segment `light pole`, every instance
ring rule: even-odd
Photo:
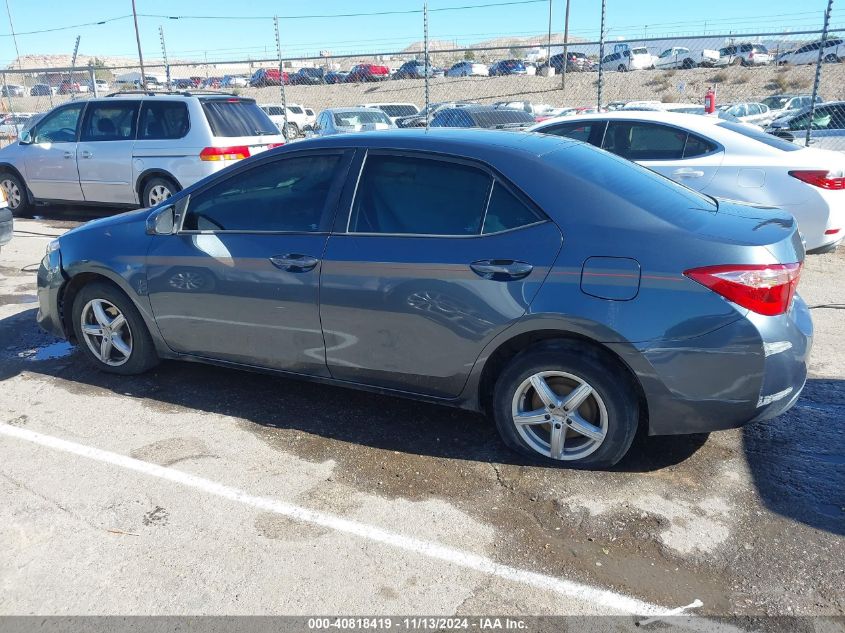
[[[565,11],[565,23],[564,27],[563,50],[562,78],[562,82],[561,86],[562,90],[565,90],[565,81],[568,63],[568,38],[569,24],[570,4],[570,0],[566,0]]]
[[[551,62],[551,47],[552,31],[553,9],[553,0],[549,0],[549,12],[548,29],[547,52],[547,63],[549,70],[550,75],[552,71]]]
[[[141,77],[141,89],[146,91],[146,83],[145,72],[142,53],[139,32],[137,15],[135,3],[135,0],[132,0],[132,9],[134,21],[134,25],[139,58]]]

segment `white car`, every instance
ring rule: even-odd
[[[353,107],[341,108],[332,108],[324,110],[319,114],[313,128],[316,136],[326,136],[343,133],[391,129],[397,127],[384,112],[376,108]]]
[[[751,66],[768,65],[773,61],[773,57],[763,45],[759,44],[745,43],[733,44],[724,47],[719,50],[719,56],[713,65],[720,66],[738,65],[747,66]]]
[[[489,76],[489,69],[485,64],[468,61],[461,61],[456,63],[446,71],[445,76],[450,77],[472,77]]]
[[[783,117],[790,117],[812,104],[812,95],[808,94],[779,94],[767,97],[761,100],[762,104],[768,106],[769,112],[766,118],[758,122],[761,126]],[[820,96],[816,96],[816,104],[820,104],[824,101]]]
[[[771,118],[769,106],[763,103],[755,102],[745,102],[741,103],[726,104],[719,107],[721,111],[732,116],[745,123],[749,123],[762,126],[769,122]]]
[[[777,64],[793,64],[797,65],[806,64],[814,64],[818,62],[821,45],[821,41],[817,41],[807,44],[793,51],[779,55],[777,59]],[[822,54],[822,61],[826,63],[835,63],[839,62],[845,58],[845,41],[841,38],[831,38],[826,41],[824,47]]]
[[[3,115],[0,119],[0,138],[7,139],[13,139],[18,137],[19,133],[29,125],[33,116],[36,116],[36,113],[17,113],[13,114]]]
[[[284,133],[286,138],[290,140],[299,137],[303,132],[306,127],[312,125],[314,121],[313,110],[311,115],[308,114],[305,107],[294,103],[286,103],[288,130],[284,131],[284,110],[281,104],[263,104],[259,106],[269,117],[280,131]]]
[[[638,48],[626,49],[617,51],[604,57],[601,64],[603,70],[615,70],[621,72],[632,70],[642,70],[654,68],[656,59],[645,47],[636,47]]]
[[[713,117],[663,112],[616,112],[556,119],[533,126],[529,131],[560,135],[585,141],[649,168],[669,178],[710,196],[764,206],[778,207],[788,211],[797,219],[807,251],[821,252],[833,249],[845,236],[845,192],[838,189],[845,187],[845,155],[838,152],[802,147],[769,134],[754,126]]]
[[[712,67],[719,61],[719,52],[714,50],[704,49],[696,51],[685,47],[673,47],[663,51],[654,62],[654,67],[658,69],[689,69],[697,67]]]
[[[369,103],[359,104],[357,107],[378,109],[385,113],[394,124],[399,117],[411,116],[417,114],[421,111],[415,104],[411,103],[390,102],[388,103]]]

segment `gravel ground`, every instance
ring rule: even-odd
[[[167,362],[144,376],[124,378],[91,370],[80,353],[37,329],[34,271],[47,240],[76,224],[81,216],[68,210],[39,219],[18,221],[14,240],[0,254],[0,423],[164,466],[248,492],[454,547],[513,567],[582,583],[672,608],[701,600],[700,614],[845,616],[845,362],[845,327],[839,308],[814,308],[816,335],[807,389],[795,409],[775,420],[708,436],[640,439],[628,458],[610,472],[575,472],[527,465],[504,448],[488,420],[470,413],[353,391],[189,363]],[[0,614],[437,613],[588,614],[615,610],[361,538],[92,459],[0,435]],[[799,290],[810,305],[845,302],[845,249],[808,259]]]

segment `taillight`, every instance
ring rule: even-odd
[[[842,170],[834,172],[826,170],[794,170],[789,172],[789,175],[811,185],[828,190],[845,190],[845,174]]]
[[[240,160],[250,156],[249,146],[232,146],[230,147],[207,147],[202,150],[200,154],[200,160],[206,161]]]
[[[684,275],[710,289],[729,300],[756,313],[769,316],[773,316],[785,313],[789,308],[798,284],[802,263],[755,265],[721,265],[698,268],[685,271]]]

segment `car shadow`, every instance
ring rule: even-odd
[[[798,403],[789,411],[773,420],[749,425],[743,429],[743,447],[755,487],[766,506],[772,511],[809,526],[841,535],[845,534],[845,422],[845,380],[827,379],[809,379]]]
[[[154,407],[159,405],[168,410],[178,406],[239,418],[267,428],[291,429],[339,441],[405,453],[482,462],[546,467],[513,452],[502,443],[492,422],[480,414],[449,407],[265,374],[188,362],[167,361],[144,375],[126,377],[101,372],[92,367],[79,351],[39,329],[35,321],[36,308],[0,319],[0,383],[25,371],[69,381],[94,392],[105,389],[120,395],[143,399]],[[707,435],[649,438],[640,433],[628,456],[613,469],[620,472],[648,472],[681,463],[695,453],[705,442]]]

